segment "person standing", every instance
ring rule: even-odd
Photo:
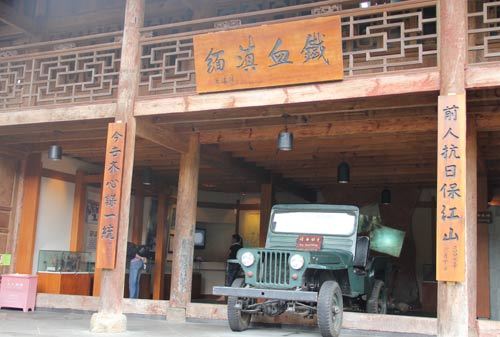
[[[237,258],[237,251],[243,247],[243,242],[242,237],[238,234],[232,234],[232,243],[229,249],[227,260],[233,260]],[[237,277],[240,271],[241,267],[239,263],[232,263],[228,261],[227,264],[227,270],[225,284],[227,286],[231,286],[234,281]],[[215,301],[221,302],[225,301],[225,296],[221,296]]]
[[[137,251],[133,257],[130,261],[129,272],[129,298],[139,298],[139,293],[140,277],[142,270],[146,268],[147,258],[146,259],[147,254],[147,250],[145,246],[140,246]]]
[[[232,234],[232,243],[229,249],[228,260],[237,259],[237,253],[243,246],[243,242],[242,237],[238,234]],[[231,286],[233,282],[237,277],[240,271],[241,267],[239,263],[229,263],[228,261],[226,282],[226,286]]]

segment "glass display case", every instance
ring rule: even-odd
[[[74,252],[66,251],[44,250],[40,250],[39,254],[37,272],[46,272],[89,273],[93,273],[95,265],[94,254],[87,252]]]

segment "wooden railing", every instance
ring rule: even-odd
[[[500,61],[500,1],[484,0],[468,1],[468,19],[469,63],[479,63]]]
[[[436,0],[411,0],[363,9],[357,8],[338,10],[339,0],[332,0],[270,9],[239,14],[146,27],[141,30],[140,98],[158,95],[179,95],[196,92],[193,49],[193,36],[200,33],[260,25],[264,23],[290,21],[327,15],[340,15],[342,19],[343,56],[345,76],[382,73],[394,71],[437,66],[437,33]],[[116,32],[78,38],[2,49],[0,53],[0,110],[58,104],[101,101],[116,98],[120,57],[120,32]]]
[[[69,103],[90,102],[106,99],[113,99],[116,95],[120,62],[121,37],[114,32],[81,38],[61,40],[48,43],[41,43],[5,48],[0,51],[0,109],[9,109]]]
[[[345,76],[376,73],[425,67],[433,67],[437,65],[437,34],[436,1],[418,1],[418,0],[374,7],[369,9],[353,9],[337,12],[342,18],[343,55]],[[264,22],[282,22],[324,15],[324,11],[320,11],[317,3],[221,17],[205,19],[178,24],[170,24],[153,27],[144,28],[142,42],[140,96],[146,96],[162,94],[177,95],[187,92],[196,92],[192,36],[197,34],[225,29],[238,28],[258,25]],[[177,30],[174,34],[173,29]]]

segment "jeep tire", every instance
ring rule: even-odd
[[[232,331],[240,332],[246,330],[250,323],[251,318],[251,314],[242,312],[241,310],[235,307],[239,298],[234,296],[228,296],[227,309],[229,325]],[[244,278],[237,278],[232,283],[231,287],[236,288],[240,288],[244,286]]]
[[[375,280],[373,288],[370,297],[367,301],[366,305],[366,309],[367,313],[383,314],[387,314],[387,293],[384,282],[380,280]]]
[[[343,311],[343,303],[342,292],[337,282],[332,280],[323,282],[319,292],[317,307],[317,317],[319,329],[323,337],[338,337],[340,333],[342,323]]]

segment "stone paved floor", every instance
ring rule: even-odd
[[[158,319],[146,318],[134,315],[128,317],[128,332],[114,335],[102,334],[93,334],[88,331],[90,314],[80,313],[40,311],[25,313],[18,311],[2,309],[0,313],[0,336],[24,337],[33,336],[49,337],[94,336],[104,337],[109,336],[114,336],[183,337],[187,336],[204,337],[226,337],[230,336],[251,337],[279,337],[290,336],[321,337],[316,329],[303,329],[296,327],[270,327],[256,326],[244,332],[238,333],[231,332],[226,323],[217,321],[189,322],[182,324],[175,324]],[[431,337],[426,335],[408,334],[399,334],[364,331],[344,330],[340,337]]]

